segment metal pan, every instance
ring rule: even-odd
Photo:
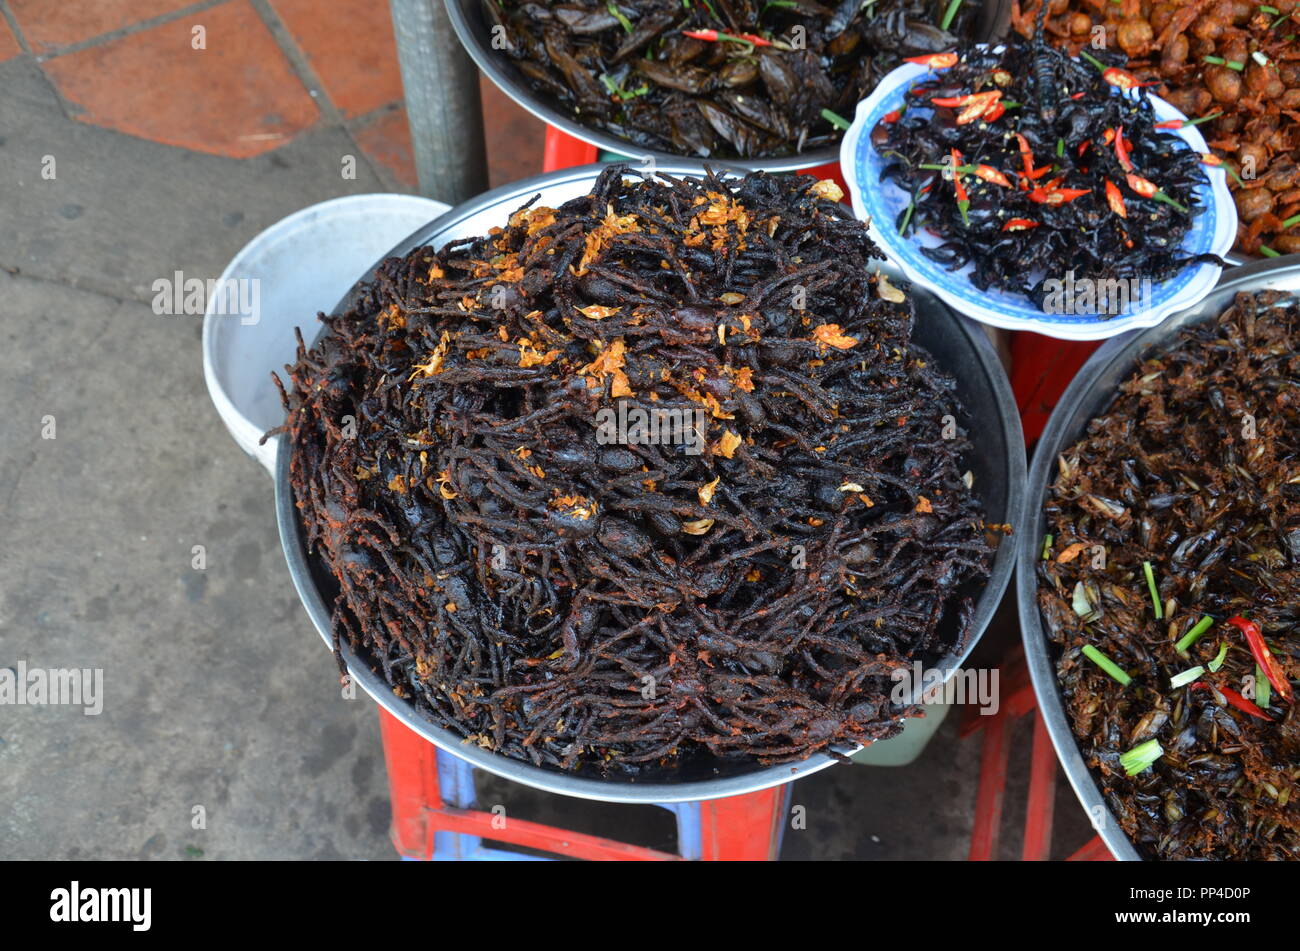
[[[1198,306],[1170,317],[1158,326],[1110,338],[1084,365],[1060,399],[1038,443],[1029,475],[1026,523],[1017,545],[1017,598],[1025,652],[1040,710],[1066,776],[1109,850],[1119,860],[1138,860],[1142,858],[1106,805],[1096,781],[1086,765],[1068,721],[1055,672],[1058,649],[1046,636],[1036,601],[1037,589],[1036,566],[1046,528],[1043,510],[1057,455],[1081,436],[1089,422],[1107,407],[1119,383],[1129,375],[1146,352],[1168,349],[1184,328],[1214,318],[1226,310],[1237,293],[1272,289],[1300,293],[1300,255],[1251,263],[1225,271],[1216,287]]]
[[[913,289],[918,314],[915,338],[956,381],[958,395],[969,416],[963,423],[977,435],[975,448],[966,461],[990,523],[1009,523],[1020,531],[1026,463],[1018,416],[1007,377],[982,327],[957,315],[925,291]],[[665,775],[661,782],[581,776],[538,767],[463,743],[460,737],[428,720],[411,702],[396,697],[388,684],[345,645],[343,655],[356,682],[389,712],[433,744],[491,773],[550,792],[612,802],[672,802],[701,800],[749,793],[792,781],[838,762],[824,753],[797,764],[770,766],[722,765]],[[558,172],[490,191],[438,218],[397,245],[389,254],[402,255],[421,245],[442,245],[454,239],[476,236],[505,223],[512,212],[535,195],[545,205],[555,206],[589,192],[604,165],[592,165]],[[282,545],[297,592],[325,643],[331,645],[330,598],[325,595],[333,581],[318,559],[305,552],[302,529],[289,480],[290,451],[278,452],[275,475],[277,517]],[[955,670],[967,656],[992,617],[1010,580],[1016,547],[1008,541],[999,547],[987,585],[970,593],[978,598],[969,642],[935,665],[943,670]],[[334,310],[346,312],[359,290],[355,286]],[[690,175],[690,167],[670,166],[660,170],[673,175]],[[373,268],[361,280],[371,279]]]
[[[839,144],[792,156],[746,159],[703,159],[672,154],[650,149],[609,133],[584,126],[551,99],[532,90],[521,73],[504,53],[492,48],[490,26],[482,11],[482,0],[444,0],[448,15],[460,41],[481,71],[510,98],[540,120],[578,139],[637,161],[653,160],[658,166],[666,164],[701,171],[706,163],[712,167],[742,170],[791,171],[839,162]],[[975,38],[983,41],[1000,35],[1009,25],[1010,0],[985,0]]]

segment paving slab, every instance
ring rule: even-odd
[[[327,127],[304,135],[274,152],[244,161],[205,155],[65,120],[53,94],[28,57],[22,57],[0,65],[0,181],[4,181],[4,227],[0,229],[0,267],[125,299],[152,300],[152,281],[178,271],[205,279],[218,276],[238,249],[267,226],[302,207],[340,195],[392,190],[376,175],[351,137],[340,127]],[[52,160],[54,179],[42,177]],[[343,177],[348,167],[355,168],[355,178]]]

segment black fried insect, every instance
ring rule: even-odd
[[[1180,249],[1195,217],[1204,211],[1198,190],[1209,184],[1200,155],[1168,128],[1159,127],[1146,89],[1126,97],[1119,90],[1137,86],[1131,76],[1113,64],[1124,61],[1122,54],[1100,50],[1092,63],[1074,60],[1056,49],[1015,35],[1001,52],[975,47],[950,55],[954,63],[910,87],[904,110],[886,116],[870,133],[874,148],[888,160],[880,180],[897,182],[913,199],[893,224],[904,237],[924,229],[945,239],[938,247],[920,249],[928,258],[956,271],[973,262],[969,280],[980,290],[996,288],[1026,297],[1043,310],[1055,309],[1047,281],[1130,282],[1162,282],[1195,263],[1223,263],[1215,254],[1188,254]],[[1116,309],[1096,308],[1104,316],[1114,316]]]
[[[797,760],[842,744],[888,737],[915,708],[892,701],[892,671],[964,641],[973,615],[972,593],[989,571],[990,549],[979,507],[959,469],[965,438],[945,438],[944,416],[960,413],[950,379],[910,342],[913,314],[902,293],[870,272],[875,249],[861,224],[844,216],[836,187],[802,176],[635,180],[611,166],[588,194],[554,209],[527,205],[494,234],[386,260],[347,314],[323,318],[328,332],[311,348],[300,346],[286,403],[293,487],[308,539],[338,581],[335,633],[437,722],[485,748],[542,766],[630,773],[708,756],[767,762]],[[676,409],[692,419],[698,443],[603,440],[601,414]]]

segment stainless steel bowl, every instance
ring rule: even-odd
[[[914,288],[917,316],[915,338],[956,381],[959,398],[967,411],[976,446],[965,461],[975,478],[974,486],[992,523],[1009,523],[1020,531],[1026,463],[1018,416],[1007,377],[982,327],[957,315],[926,292]],[[430,721],[410,702],[396,697],[388,684],[345,646],[343,655],[356,682],[389,712],[433,744],[491,773],[550,792],[612,802],[672,802],[701,800],[749,793],[791,781],[832,765],[836,760],[822,753],[800,763],[771,766],[720,765],[696,772],[685,771],[657,782],[581,776],[538,767],[463,743],[460,737]],[[491,227],[504,225],[511,213],[534,195],[551,207],[588,193],[604,165],[591,165],[558,172],[493,190],[456,208],[411,235],[389,253],[400,256],[421,245],[441,245],[455,239],[484,235]],[[331,646],[330,598],[323,595],[333,582],[321,563],[305,551],[302,528],[289,481],[290,447],[278,453],[275,473],[277,518],[281,541],[296,590],[325,643]],[[989,581],[978,594],[969,642],[935,666],[954,671],[969,653],[991,619],[1008,584],[1014,563],[1015,545],[1009,542],[999,546]],[[334,310],[345,313],[359,290],[355,286]],[[673,175],[690,175],[691,167],[668,165],[660,170]],[[371,279],[373,268],[359,282]]]
[[[1120,860],[1138,860],[1142,858],[1106,805],[1096,781],[1086,765],[1068,721],[1055,672],[1058,649],[1047,637],[1036,602],[1038,586],[1036,569],[1046,528],[1043,509],[1058,454],[1081,437],[1088,423],[1108,406],[1119,383],[1133,371],[1143,353],[1167,349],[1184,328],[1216,317],[1229,307],[1236,293],[1272,289],[1300,293],[1300,254],[1247,264],[1225,271],[1215,289],[1197,306],[1170,317],[1156,327],[1135,331],[1107,340],[1084,365],[1060,399],[1038,443],[1029,476],[1026,523],[1017,546],[1017,598],[1025,652],[1040,710],[1067,778],[1111,853]]]
[[[445,0],[446,9],[459,39],[480,70],[509,97],[540,120],[574,137],[603,149],[641,162],[652,158],[656,165],[669,164],[701,171],[706,163],[712,167],[742,170],[791,171],[839,162],[839,144],[801,154],[781,157],[745,159],[703,159],[672,154],[650,149],[609,133],[587,127],[576,121],[550,98],[534,92],[506,54],[492,48],[490,26],[483,14],[480,0]],[[1001,34],[1009,22],[1010,0],[988,0],[981,8],[981,21],[976,33],[976,39],[985,40]]]

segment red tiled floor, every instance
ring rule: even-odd
[[[486,145],[491,183],[493,187],[541,173],[546,126],[508,97],[486,78],[481,78],[480,86],[484,113]]]
[[[104,44],[44,62],[44,68],[63,96],[83,111],[80,120],[163,143],[234,158],[250,157],[278,147],[317,121],[318,109],[276,45],[272,35],[247,0],[234,1]],[[202,24],[206,29],[206,50],[191,49],[191,26]]]
[[[541,173],[545,126],[508,98],[485,78],[481,78],[480,86],[483,103],[490,183],[494,187]],[[400,184],[412,189],[418,186],[412,154],[411,140],[404,107],[382,115],[354,132],[354,136],[359,146],[371,160],[387,169]]]
[[[416,189],[418,185],[413,159],[411,140],[404,107],[386,113],[355,132],[354,137],[357,143],[371,161],[387,169],[400,184],[412,190]]]
[[[272,7],[286,25],[324,86],[325,93],[345,117],[352,118],[402,99],[402,88],[388,3],[372,0],[331,0],[327,4],[316,0],[270,0]]]
[[[13,34],[4,20],[0,18],[0,62],[7,60],[21,53],[21,48]]]
[[[38,53],[79,42],[192,5],[196,0],[10,0],[9,6],[31,48]]]

